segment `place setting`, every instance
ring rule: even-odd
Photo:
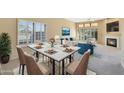
[[[72,47],[66,47],[64,50],[64,52],[69,53],[74,51],[74,48]]]
[[[51,48],[46,51],[43,52],[50,54],[51,55],[57,53],[57,51],[56,51],[52,48]]]
[[[44,45],[42,42],[38,41],[37,41],[35,46],[34,47],[34,48],[39,49],[43,48],[43,44]]]

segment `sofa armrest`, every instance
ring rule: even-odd
[[[78,47],[80,47],[80,50],[78,51],[80,54],[84,54],[89,48],[91,50],[91,54],[93,54],[93,47],[95,47],[91,44],[83,43],[78,43]]]

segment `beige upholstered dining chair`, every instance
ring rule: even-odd
[[[90,50],[87,50],[82,57],[80,61],[70,63],[66,70],[66,73],[72,75],[86,75],[87,71],[87,67],[90,54]]]
[[[21,73],[23,76],[24,74],[25,62],[24,52],[22,48],[18,46],[16,46],[19,58],[20,63],[19,72],[20,75],[20,71]],[[22,73],[21,71],[21,67],[22,69]]]
[[[37,64],[34,58],[30,55],[26,53],[24,53],[24,55],[26,62],[27,74],[30,75],[49,75],[50,74],[50,70],[49,69],[45,64],[40,64],[42,63],[38,64]]]

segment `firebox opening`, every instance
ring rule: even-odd
[[[107,45],[110,46],[117,47],[117,39],[111,38],[107,38]]]

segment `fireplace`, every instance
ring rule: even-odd
[[[105,45],[114,47],[119,48],[119,37],[109,36],[105,36]]]
[[[107,44],[108,46],[117,47],[117,39],[113,38],[107,38]]]

